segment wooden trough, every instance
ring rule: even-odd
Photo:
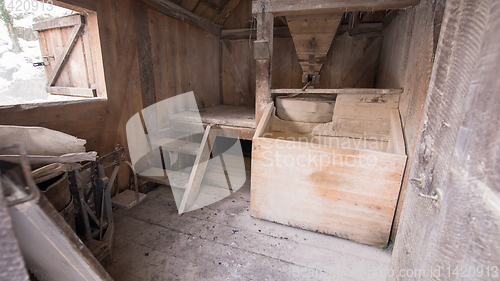
[[[346,93],[337,95],[332,122],[320,124],[304,123],[282,120],[276,116],[274,104],[268,106],[258,126],[253,140],[251,198],[251,215],[257,218],[337,236],[361,243],[377,246],[386,246],[388,242],[404,169],[406,164],[406,156],[402,130],[398,107],[399,94],[356,94]]]

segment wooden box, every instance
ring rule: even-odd
[[[257,218],[332,235],[369,245],[382,246],[387,245],[406,161],[406,157],[401,123],[397,106],[400,95],[376,95],[338,94],[331,123],[321,124],[311,124],[281,120],[275,114],[274,103],[268,106],[258,126],[253,140],[252,161],[251,202],[251,215]]]

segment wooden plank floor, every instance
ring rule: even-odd
[[[391,256],[390,250],[376,248],[329,236],[260,220],[250,217],[250,172],[247,171],[248,180],[240,190],[221,201],[206,207],[178,216],[170,187],[162,186],[150,192],[144,201],[130,210],[115,210],[116,236],[112,263],[106,268],[114,279],[122,281],[133,280],[386,280],[383,274],[388,269]]]

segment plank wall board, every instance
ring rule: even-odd
[[[54,86],[64,86],[88,88],[88,80],[80,79],[86,77],[85,73],[81,76],[81,72],[86,70],[85,61],[83,54],[83,39],[78,38],[74,47],[74,52],[71,52],[67,60],[67,63],[62,66],[61,73],[55,82]],[[59,29],[52,29],[39,32],[40,39],[39,40],[43,54],[54,55],[55,57],[48,66],[43,68],[48,76],[56,69],[56,62],[62,54],[60,53],[55,53],[49,54],[49,52],[53,52],[53,50],[63,50],[67,43],[69,37],[73,30],[72,26]]]
[[[500,133],[499,127],[500,87],[498,72],[500,65],[500,3],[495,1],[447,0],[446,6],[423,111],[410,172],[411,183],[407,188],[390,268],[396,272],[404,268],[417,268],[422,271],[439,268],[467,269],[479,266],[485,269],[490,265],[500,265],[500,183],[499,179]],[[431,24],[424,27],[434,30],[432,16],[439,3],[434,1],[423,1],[422,9],[428,8],[425,20]],[[468,275],[471,280],[491,280],[492,276]],[[424,18],[416,8],[415,24]],[[430,36],[427,42],[432,42],[434,35],[429,31],[424,37]],[[410,128],[410,118],[406,123],[406,131]],[[432,53],[432,44],[428,44]]]
[[[251,10],[252,10],[251,4],[252,0],[240,0],[240,2],[235,8],[223,24],[224,29],[229,29],[248,28],[252,26],[252,22],[253,18]]]
[[[189,7],[177,5],[171,1],[163,0],[137,0],[149,8],[159,12],[166,16],[172,18],[190,25],[191,26],[204,30],[218,36],[219,36],[223,27],[214,23],[206,19],[214,17],[211,15],[205,15],[208,18],[204,18],[204,12],[202,11],[192,11]],[[202,7],[203,10],[205,7]]]
[[[46,104],[19,105],[13,106],[4,106],[0,107],[0,125],[38,126],[60,131],[87,140],[86,150],[99,150],[99,144],[100,134],[107,104],[106,99],[92,99],[88,100],[67,102],[58,102]]]
[[[253,41],[245,40],[225,40],[220,42],[222,44],[226,44],[227,48],[223,48],[223,59],[231,55],[235,64],[234,67],[238,69],[249,88],[250,95],[255,101],[255,61],[253,58]],[[223,78],[223,87],[222,91],[223,95],[223,104],[238,106],[247,103],[242,95],[238,93],[239,91],[236,85],[235,79],[231,72],[231,67],[228,66],[227,63],[223,63],[222,68]],[[229,60],[225,59],[223,60],[226,62]]]
[[[401,213],[409,184],[409,172],[413,164],[417,137],[420,131],[420,124],[433,65],[433,20],[429,20],[433,15],[434,1],[424,1],[414,9],[401,10],[391,23],[386,27],[380,59],[380,65],[377,77],[377,87],[404,88],[399,104],[408,160],[404,176],[393,228],[392,239],[395,239],[398,229]]]
[[[302,81],[302,69],[299,63],[299,59],[294,47],[294,41],[290,38],[274,38],[275,43],[273,51],[272,88],[300,88],[303,86]]]
[[[215,106],[220,103],[219,92],[219,41],[217,37],[210,33],[183,23],[165,16],[157,12],[149,10],[150,24],[150,31],[152,44],[153,72],[156,88],[156,100],[159,101],[185,92],[194,91],[199,108]]]
[[[327,55],[327,62],[323,67],[321,74],[321,82],[315,88],[354,88],[352,87],[367,88],[375,86],[375,71],[378,67],[378,59],[382,43],[381,37],[371,37],[364,35],[349,36],[348,33],[344,33],[343,35],[336,37]]]
[[[153,68],[151,67],[153,64],[150,30],[149,9],[140,3],[134,2],[133,6],[135,11],[134,13],[136,29],[141,32],[137,32],[137,39],[138,59],[140,71],[141,87],[141,92],[143,107],[147,107],[156,103],[155,82],[153,74]]]

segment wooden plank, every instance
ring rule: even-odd
[[[363,33],[378,32],[383,30],[384,26],[382,23],[358,23],[357,26],[357,30],[358,34]],[[348,24],[341,24],[338,29],[337,34],[343,34],[350,29]]]
[[[142,4],[135,2],[133,3],[134,10],[134,15],[137,34],[137,44],[139,67],[141,86],[141,92],[143,108],[145,108],[156,103],[157,102],[155,88],[155,84],[153,64],[152,53],[152,43],[149,26],[150,26],[149,19],[148,8]]]
[[[116,15],[111,3],[98,1],[98,9],[105,15],[110,15],[99,18],[99,22],[104,21],[102,24],[111,28],[108,33],[101,34],[101,45],[103,48],[103,56],[105,68],[111,73],[106,78],[106,86],[108,90],[108,95],[109,105],[107,109],[106,121],[104,123],[101,134],[101,150],[103,154],[110,151],[115,147],[117,139],[119,126],[125,106],[132,95],[128,90],[130,81],[136,68],[133,62],[137,63],[137,59],[131,59],[137,57],[137,48],[135,24],[125,24],[123,27],[122,37],[117,39],[118,30],[113,25]],[[124,17],[123,22],[133,22],[134,18],[134,10],[129,6],[127,10],[123,8]],[[120,45],[115,43],[116,40],[120,40]],[[116,57],[112,57],[113,52],[116,52]],[[136,107],[143,108],[138,100],[139,106]],[[105,33],[108,30],[104,29]]]
[[[404,143],[403,132],[400,117],[398,109],[392,109],[390,115],[391,128],[390,135],[390,144],[392,152],[393,153],[397,154],[406,155],[405,142]]]
[[[226,29],[222,30],[221,40],[230,40],[253,39],[257,38],[257,30],[248,28],[241,28],[239,29]],[[280,27],[274,27],[273,34],[276,39],[276,37],[283,38],[288,38],[293,36],[290,33],[290,29],[285,26]]]
[[[211,126],[207,126],[199,148],[199,152],[197,156],[188,181],[181,203],[178,210],[178,213],[181,214],[185,212],[194,204],[199,191],[202,180],[207,166],[211,151],[211,146],[214,144],[215,136],[211,135],[210,132]]]
[[[54,82],[53,86],[71,87],[86,88],[91,88],[91,83],[89,82],[89,78],[86,64],[85,57],[84,43],[82,34],[85,26],[83,26],[73,48],[70,52],[69,56],[66,61],[61,67],[62,68],[61,72]],[[66,42],[69,38],[71,32],[72,32],[71,28],[67,28],[62,30],[54,29],[55,34],[60,33],[61,38],[63,42]],[[59,54],[56,52],[56,59]]]
[[[269,103],[266,107],[264,112],[263,113],[261,121],[258,124],[257,129],[256,127],[254,138],[262,137],[268,124],[271,117],[274,111],[274,105],[273,103]]]
[[[495,1],[486,3],[464,0],[446,1],[446,9],[436,54],[432,58],[433,66],[429,85],[419,77],[421,71],[426,71],[422,65],[418,71],[406,74],[425,86],[427,95],[420,128],[414,129],[418,135],[418,140],[415,144],[415,155],[410,175],[413,180],[406,193],[391,266],[391,270],[397,271],[410,266],[427,271],[436,264],[446,260],[446,266],[470,268],[477,264],[500,264],[500,245],[498,241],[498,223],[500,216],[500,184],[499,177],[500,133],[498,126],[500,101],[498,72],[500,59],[500,3]],[[419,62],[426,63],[424,53],[433,54],[433,36],[428,33],[435,28],[432,15],[436,15],[436,3],[429,3],[416,11],[410,55],[419,54],[417,61],[410,60],[407,65],[419,66]],[[408,118],[420,117],[420,103],[413,111],[409,113]],[[476,245],[481,245],[477,250],[468,251]],[[418,41],[414,41],[414,35],[419,35]],[[413,50],[416,44],[420,50]],[[419,241],[415,237],[425,238]]]
[[[165,15],[194,26],[206,31],[210,32],[218,36],[221,36],[222,27],[194,14],[191,12],[167,0],[138,0],[141,2],[161,13]]]
[[[73,48],[78,40],[78,36],[83,26],[82,24],[78,24],[74,26],[69,38],[61,54],[57,60],[56,64],[53,71],[50,76],[47,83],[47,86],[53,86],[62,70],[62,67],[69,57]]]
[[[46,87],[46,92],[52,94],[81,97],[96,97],[96,89],[86,88],[66,87],[59,87],[54,86],[50,87]]]
[[[353,65],[349,72],[346,73],[344,77],[342,77],[341,87],[354,87],[356,84],[367,70],[377,64],[379,58],[380,50],[382,39],[381,37],[376,37],[365,52],[363,54]]]
[[[253,140],[251,196],[251,215],[255,217],[297,227],[329,234],[375,246],[385,246],[389,239],[391,225],[405,163],[406,156],[371,151],[334,148],[304,143],[257,137]],[[360,159],[375,159],[373,165],[368,165]]]
[[[85,65],[85,71],[87,83],[86,87],[92,87],[96,88],[96,77],[94,69],[98,67],[98,63],[94,63],[95,58],[94,60],[93,56],[94,54],[92,48],[99,48],[99,46],[94,46],[92,40],[91,42],[91,32],[94,33],[93,27],[87,24],[83,26],[82,37],[82,46],[83,54]],[[92,34],[94,36],[98,35],[98,30],[96,34]],[[89,20],[92,21],[92,19]],[[91,13],[94,14],[96,13]],[[97,95],[97,90],[96,93]]]
[[[221,40],[229,40],[252,39],[256,39],[256,30],[248,28],[240,28],[238,29],[223,29],[221,35]],[[367,33],[371,32],[382,31],[383,27],[382,23],[360,23],[358,26],[358,32],[363,33]],[[291,37],[290,29],[286,26],[282,27],[275,27],[273,32],[274,38],[287,38]],[[348,25],[344,24],[345,25],[339,25],[337,32],[337,36],[344,33],[348,30]]]
[[[293,74],[294,66],[300,68],[300,66],[295,65],[297,56],[293,44],[293,40],[280,38],[274,38],[274,48],[273,63],[274,67],[271,74],[273,78],[271,88],[279,88],[280,86],[291,87],[293,80]],[[303,75],[301,69],[299,75],[301,75]],[[300,76],[297,79],[301,80]],[[302,84],[298,85],[302,87]]]
[[[92,72],[88,72],[91,76],[93,71],[93,78],[90,79],[91,83],[95,83],[98,98],[99,97],[106,97],[106,84],[104,76],[104,71],[101,48],[101,42],[99,36],[99,28],[97,24],[97,13],[89,13],[85,19],[86,21],[85,28],[88,29],[89,34],[84,34],[85,38],[88,38],[90,49],[90,54],[86,53],[85,55],[88,59],[89,56],[93,65],[87,67],[92,68]]]
[[[403,91],[403,89],[379,89],[371,88],[373,89],[361,88],[344,88],[342,89],[308,89],[304,90],[300,89],[271,89],[271,94],[296,94],[300,93],[319,94],[361,94],[366,95],[364,94],[384,95],[388,95],[401,94]]]
[[[92,99],[34,104],[27,104],[8,106],[0,106],[0,124],[5,125],[32,126],[38,126],[60,131],[87,140],[86,146],[87,150],[97,150],[98,146],[98,142],[107,104],[107,100],[103,98],[92,98]]]
[[[417,156],[414,152],[421,124],[421,120],[428,89],[429,82],[434,63],[433,44],[433,25],[434,5],[427,3],[414,9],[399,11],[395,19],[384,29],[384,40],[380,57],[380,66],[377,78],[377,87],[386,88],[397,88],[404,87],[405,89],[401,96],[399,107],[408,157],[406,169],[403,180],[397,209],[394,220],[391,240],[395,240],[402,211],[406,204],[407,192],[413,189],[409,183],[410,171],[415,162]]]
[[[228,131],[232,131],[236,133],[240,139],[248,140],[252,140],[253,137],[255,133],[255,129],[254,128],[240,127],[234,126],[218,125],[217,128],[219,129],[223,129],[223,134],[219,133],[218,136],[231,138],[235,135],[230,133],[224,134],[224,132]]]
[[[240,2],[240,0],[230,0],[226,5],[222,11],[217,17],[215,20],[215,23],[219,25],[223,25],[226,20],[230,15],[232,12]]]
[[[228,70],[234,78],[235,84],[238,90],[246,101],[248,105],[252,106],[255,102],[250,92],[250,88],[248,84],[248,79],[245,79],[242,75],[236,64],[232,54],[231,53],[224,42],[222,42],[223,50],[224,65],[228,68]]]
[[[98,1],[92,0],[65,0],[61,1],[57,0],[53,0],[53,4],[67,9],[84,13],[91,11],[97,11],[96,2]],[[46,2],[44,3],[48,3],[50,2]]]
[[[266,0],[262,1],[258,0],[252,0],[252,14],[262,13],[262,6],[265,6],[266,12],[272,13],[278,16],[288,15],[307,14],[334,12],[342,12],[361,11],[370,12],[379,10],[400,9],[408,8],[419,4],[420,0],[394,0],[390,1],[382,0],[343,0],[339,1],[319,0]]]
[[[83,24],[82,17],[80,14],[75,14],[77,15],[72,15],[45,21],[37,22],[33,24],[33,30],[37,31],[41,31],[49,29],[60,28],[69,27],[80,24]]]

